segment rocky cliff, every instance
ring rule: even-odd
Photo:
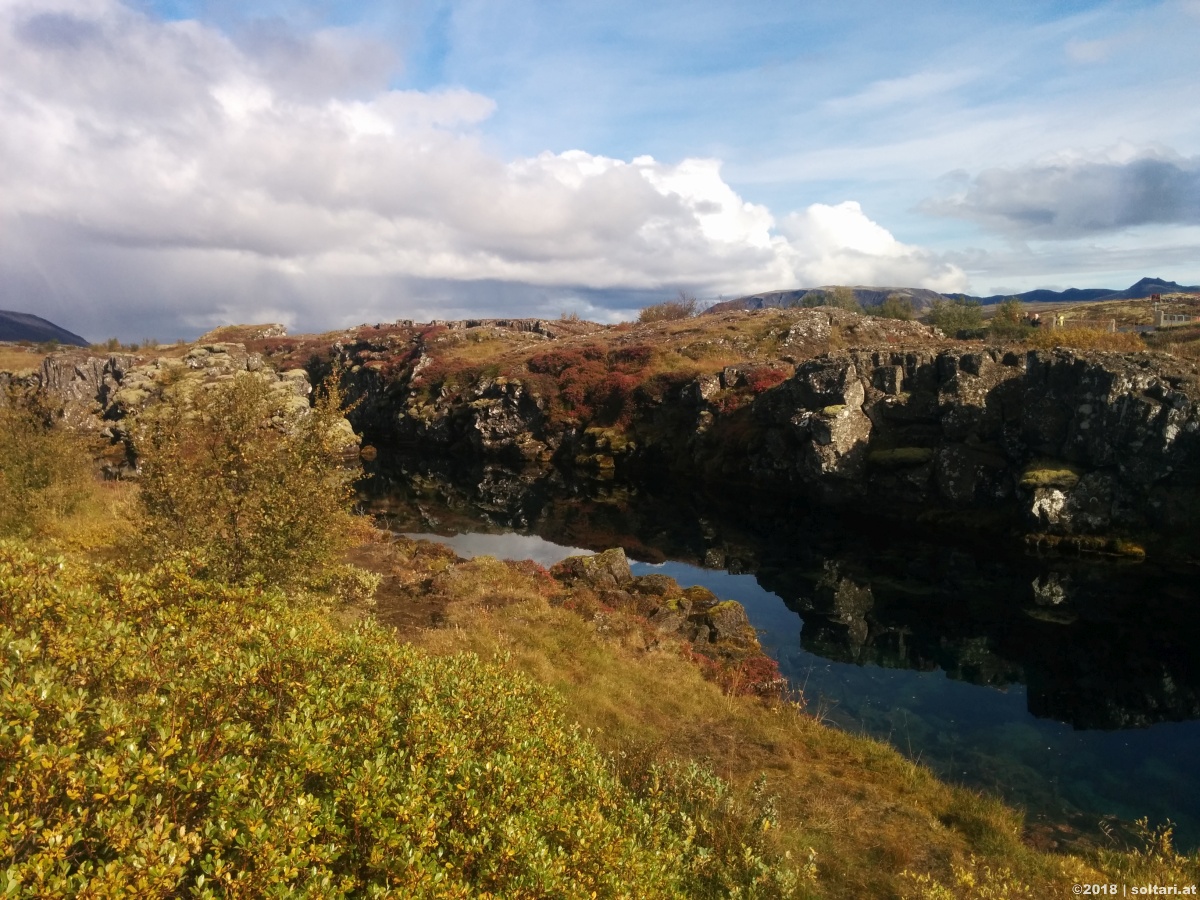
[[[645,326],[603,326],[577,321],[501,320],[367,326],[332,335],[291,337],[259,329],[240,343],[205,343],[159,359],[53,354],[33,379],[65,404],[67,421],[121,438],[122,421],[179,370],[226,378],[235,370],[264,370],[303,400],[310,382],[340,359],[356,408],[348,415],[385,467],[415,460],[496,472],[495,484],[519,491],[553,473],[620,483],[670,476],[706,483],[715,490],[752,490],[792,499],[850,506],[906,522],[918,518],[1027,534],[1034,541],[1099,552],[1138,552],[1131,542],[1151,540],[1184,553],[1200,527],[1200,377],[1194,362],[1159,353],[1110,353],[954,344],[927,326],[825,308],[731,312]]]
[[[1013,514],[1030,530],[1051,535],[1096,535],[1153,531],[1193,524],[1200,460],[1200,383],[1195,366],[1166,355],[952,348],[935,351],[853,351],[832,354],[801,364],[792,378],[756,399],[751,408],[755,428],[741,464],[756,484],[804,491],[835,502],[873,498],[914,510],[977,510]],[[700,457],[721,458],[721,470],[731,474],[738,463],[712,441],[699,450]]]
[[[152,357],[129,354],[93,355],[85,351],[57,352],[46,357],[36,371],[16,377],[0,372],[0,388],[19,387],[43,392],[61,413],[62,424],[77,431],[95,433],[109,442],[102,461],[106,474],[119,477],[135,474],[136,452],[129,429],[134,415],[159,399],[167,388],[187,380],[203,383],[230,379],[246,371],[266,380],[292,405],[307,408],[311,391],[307,373],[302,368],[278,373],[264,364],[260,354],[247,351],[243,344],[216,342],[181,348],[172,354]],[[345,428],[348,445],[358,443],[347,421]],[[4,402],[4,390],[0,390],[0,402]]]
[[[740,314],[742,322],[771,314],[770,352],[709,371],[634,370],[621,361],[637,350],[636,333],[606,347],[590,342],[547,351],[556,342],[542,336],[493,365],[448,372],[435,344],[423,338],[408,345],[401,366],[364,365],[364,359],[381,353],[366,341],[341,347],[363,401],[355,423],[386,459],[426,458],[506,468],[527,482],[554,468],[592,478],[636,481],[670,472],[722,488],[750,489],[833,504],[852,504],[903,520],[924,518],[1021,530],[1048,545],[1066,542],[1074,549],[1121,553],[1138,551],[1124,538],[1171,537],[1195,532],[1200,468],[1200,380],[1194,363],[1163,354],[1025,350],[949,343],[916,323],[881,323],[836,309]],[[582,381],[588,366],[601,368],[607,381]],[[851,341],[865,346],[828,350]]]

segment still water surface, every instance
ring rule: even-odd
[[[991,556],[984,548],[955,549],[917,535],[873,534],[746,515],[744,506],[729,518],[673,503],[650,508],[633,498],[554,501],[519,513],[457,502],[444,505],[408,494],[391,505],[394,529],[447,544],[464,556],[483,554],[550,564],[568,555],[623,545],[632,557],[634,574],[658,572],[743,603],[767,650],[813,711],[837,727],[880,737],[950,780],[995,791],[1028,810],[1028,817],[1094,830],[1103,816],[1175,823],[1180,846],[1200,845],[1200,681],[1195,650],[1200,632],[1194,582],[1189,572],[1078,561]]]

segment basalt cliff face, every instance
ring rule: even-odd
[[[280,396],[282,408],[307,409],[311,388],[303,368],[276,373],[257,353],[248,352],[243,344],[215,342],[177,349],[172,355],[153,356],[124,353],[97,356],[85,351],[73,350],[47,355],[36,370],[17,376],[0,371],[0,403],[6,402],[7,388],[40,391],[60,413],[62,424],[76,431],[94,434],[108,441],[100,462],[107,476],[121,478],[137,474],[137,456],[130,430],[134,415],[161,398],[167,387],[193,381],[195,386],[231,379],[243,372],[262,379]],[[347,446],[358,444],[347,421],[344,425]]]
[[[832,354],[800,365],[794,377],[757,398],[751,406],[755,440],[745,444],[746,470],[754,483],[811,493],[835,502],[873,499],[911,510],[979,510],[1010,514],[1030,530],[1055,535],[1099,535],[1113,532],[1140,533],[1193,524],[1200,446],[1199,384],[1194,367],[1164,355],[951,348],[915,351],[854,351]],[[720,445],[701,442],[700,459],[720,459],[720,471],[729,473],[734,463]]]
[[[464,463],[515,490],[554,473],[621,482],[671,474],[723,489],[750,489],[796,499],[856,507],[904,520],[918,518],[1016,529],[1045,542],[1100,552],[1126,552],[1121,538],[1149,539],[1196,534],[1200,476],[1200,378],[1193,363],[1164,354],[1021,350],[947,343],[929,329],[903,322],[874,347],[832,349],[863,317],[837,311],[772,312],[778,328],[768,355],[706,371],[630,372],[620,361],[646,344],[599,345],[595,335],[557,350],[549,337],[478,371],[449,373],[439,363],[437,348],[415,342],[404,348],[403,365],[378,342],[360,340],[338,348],[362,401],[354,415],[356,426],[388,462],[421,459],[440,465]],[[581,388],[574,379],[590,352],[611,383]],[[563,414],[566,395],[591,408],[591,416]]]

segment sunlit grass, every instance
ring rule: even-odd
[[[441,554],[442,573],[429,583],[447,601],[442,626],[405,633],[407,638],[438,655],[468,651],[499,660],[549,686],[563,698],[563,712],[589,732],[598,745],[625,760],[701,759],[745,792],[761,775],[780,812],[774,847],[800,861],[815,853],[822,897],[1044,897],[1068,892],[1075,881],[1098,882],[1157,864],[1156,877],[1183,877],[1197,868],[1197,857],[1174,856],[1156,862],[1119,852],[1048,854],[1025,845],[1023,815],[993,796],[949,785],[882,742],[829,728],[801,702],[772,703],[723,693],[671,642],[656,643],[636,621],[617,612],[584,618],[555,604],[535,575],[493,560],[448,565]],[[423,551],[398,544],[396,551],[416,561]],[[979,890],[964,893],[962,879],[974,878]],[[496,578],[497,592],[488,591],[488,578]]]

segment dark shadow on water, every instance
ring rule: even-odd
[[[811,710],[839,727],[881,737],[949,779],[997,791],[1038,817],[1095,827],[1102,815],[1176,822],[1180,846],[1200,844],[1200,678],[1200,594],[1193,571],[1152,565],[1040,558],[960,536],[849,519],[824,510],[777,504],[760,498],[707,496],[663,485],[656,489],[570,484],[557,477],[521,478],[503,470],[482,470],[454,481],[423,472],[376,480],[370,506],[400,532],[475,535],[458,541],[459,552],[531,557],[548,564],[571,548],[624,547],[641,573],[655,570],[743,603],[785,675],[803,691]]]

